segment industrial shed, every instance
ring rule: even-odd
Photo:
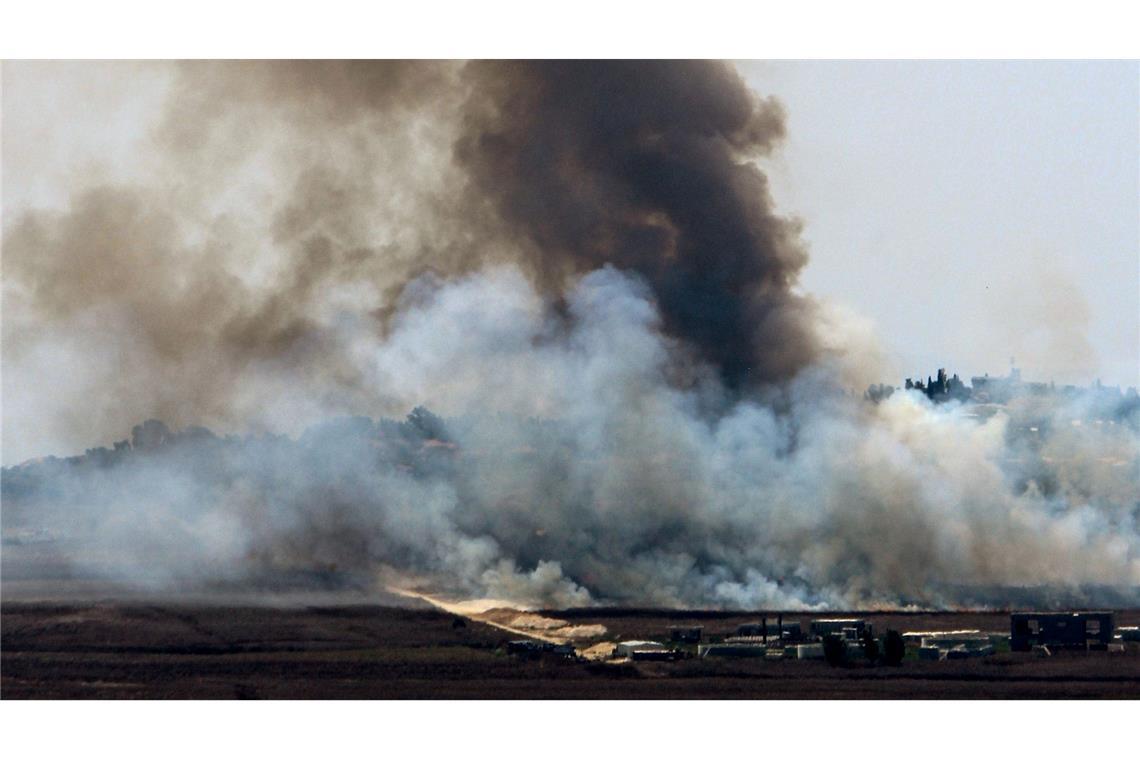
[[[702,639],[703,627],[699,626],[689,627],[679,626],[675,626],[670,629],[670,641],[680,643],[699,643]]]
[[[614,650],[614,656],[619,657],[632,657],[634,652],[665,651],[670,651],[669,647],[659,642],[642,640],[628,640],[617,643]]]
[[[871,632],[872,628],[865,619],[820,619],[811,621],[810,630],[812,635],[821,638],[831,634],[839,635],[849,640],[858,639],[866,632]]]
[[[734,643],[703,645],[699,647],[698,653],[700,657],[749,658],[762,658],[766,656],[768,650],[767,646],[760,644]]]
[[[802,629],[799,621],[791,621],[785,622],[781,620],[771,621],[765,619],[760,622],[742,624],[737,627],[735,636],[740,637],[756,637],[776,639],[798,640],[802,638]]]
[[[1029,651],[1035,646],[1071,649],[1107,649],[1113,638],[1115,614],[1107,611],[1084,611],[1080,612],[1032,612],[1011,614],[1010,648],[1014,651]]]

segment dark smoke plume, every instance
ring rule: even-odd
[[[717,62],[580,61],[576,62],[477,62],[466,67],[464,79],[472,88],[456,155],[489,205],[527,245],[523,262],[547,289],[559,292],[568,279],[607,264],[637,273],[650,284],[667,332],[686,340],[734,386],[787,380],[816,356],[806,302],[790,291],[807,259],[795,224],[774,214],[764,174],[748,160],[768,153],[784,134],[784,115],[778,101],[758,98],[731,67]]]

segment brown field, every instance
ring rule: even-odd
[[[778,612],[753,613],[708,611],[676,611],[653,609],[572,609],[540,613],[565,620],[575,625],[603,623],[610,632],[610,638],[626,639],[657,638],[667,634],[671,626],[703,626],[705,636],[730,635],[740,623],[758,622],[764,614],[770,623],[775,623]],[[871,621],[878,636],[890,629],[902,631],[936,631],[970,629],[1009,633],[1009,612],[988,611],[919,612],[868,612],[864,611],[782,612],[785,622],[800,621],[805,632],[811,619],[857,617]],[[1116,613],[1116,626],[1140,626],[1140,610],[1123,610]]]
[[[1088,653],[1060,654],[1047,658],[1015,653],[955,662],[906,661],[900,666],[833,668],[821,662],[705,661],[612,665],[543,658],[528,660],[505,654],[503,644],[510,634],[473,620],[463,621],[438,610],[364,606],[269,608],[130,603],[101,604],[5,602],[0,619],[0,696],[6,699],[47,698],[380,698],[479,699],[548,698],[666,699],[679,698],[1140,698],[1140,648],[1133,644],[1125,654]],[[726,633],[755,615],[644,610],[572,610],[542,613],[578,624],[605,624],[608,639],[666,637],[670,625],[700,624],[708,634]],[[874,621],[876,631],[956,628],[1007,629],[1009,617],[1000,613],[862,613]],[[1119,613],[1118,625],[1136,625],[1140,610]],[[811,616],[790,613],[785,619],[807,622]]]

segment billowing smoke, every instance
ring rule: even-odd
[[[308,63],[184,63],[166,70],[166,105],[135,149],[140,154],[127,177],[107,179],[106,172],[77,171],[64,201],[5,220],[4,265],[5,450],[24,450],[32,438],[37,455],[112,437],[141,416],[160,418],[174,424],[298,431],[296,421],[313,422],[331,410],[371,411],[382,391],[363,387],[344,343],[347,324],[375,336],[382,325],[375,315],[391,306],[410,273],[428,266],[452,269],[453,249],[471,239],[476,227],[457,211],[459,173],[449,169],[450,122],[446,104],[458,96],[447,83],[454,67],[431,64]]]
[[[1043,408],[1009,406],[981,419],[978,407],[898,392],[875,404],[844,391],[869,352],[849,344],[856,332],[794,289],[806,256],[794,223],[775,215],[757,159],[773,149],[784,132],[780,106],[751,94],[730,67],[711,63],[428,63],[183,64],[170,76],[167,107],[146,140],[155,165],[116,183],[80,181],[62,209],[32,209],[6,223],[4,242],[4,448],[46,426],[45,440],[110,442],[146,416],[162,419],[136,428],[130,441],[77,458],[9,468],[4,472],[5,530],[22,542],[41,526],[75,570],[158,589],[420,580],[454,592],[560,606],[603,602],[734,607],[960,603],[981,587],[1140,585],[1140,413],[1134,402],[1103,409],[1082,393]]]
[[[666,332],[698,350],[698,357],[715,365],[730,385],[787,380],[811,361],[816,350],[804,300],[790,291],[806,259],[796,225],[772,213],[765,176],[748,160],[767,154],[783,136],[783,111],[776,100],[759,100],[728,65],[709,62],[614,62],[478,63],[465,72],[474,87],[456,156],[489,204],[528,244],[524,261],[555,292],[571,277],[607,264],[638,274],[650,286]]]

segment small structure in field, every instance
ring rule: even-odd
[[[663,651],[670,651],[669,647],[659,642],[640,640],[628,640],[617,643],[614,650],[614,657],[627,657],[631,658],[635,652]]]
[[[797,641],[802,639],[802,629],[799,621],[783,621],[782,616],[774,620],[766,618],[760,622],[748,623],[737,626],[735,637],[759,638],[770,640],[778,640]]]
[[[1011,613],[1011,625],[1010,646],[1013,651],[1030,651],[1036,646],[1043,646],[1052,649],[1090,649],[1105,650],[1112,641],[1114,632],[1114,613],[1106,611],[1084,611],[1080,612],[1049,612]]]
[[[903,634],[904,642],[913,646],[918,646],[920,659],[940,660],[945,659],[961,659],[991,655],[995,652],[995,640],[1005,640],[1004,634],[986,633],[976,629],[969,630],[908,632]]]
[[[540,641],[525,639],[520,639],[507,642],[507,654],[525,655],[542,653],[548,645]]]
[[[932,632],[922,637],[920,646],[929,647],[935,647],[948,650],[960,647],[973,650],[988,647],[992,648],[992,643],[989,635],[978,631],[955,631],[951,632]]]
[[[926,639],[930,638],[957,637],[970,637],[981,634],[980,629],[959,629],[961,630],[941,631],[905,631],[901,635],[905,644],[909,646],[922,646],[922,642]]]
[[[685,643],[691,644],[698,643],[702,640],[703,627],[699,626],[691,627],[674,626],[670,630],[670,642]]]
[[[762,658],[766,656],[768,648],[765,644],[742,643],[723,643],[717,644],[701,645],[698,650],[698,655],[703,658]]]
[[[748,635],[735,635],[723,638],[723,643],[728,644],[767,645],[770,639],[758,635],[754,636]],[[776,643],[774,639],[772,643]]]
[[[990,643],[986,643],[972,648],[962,644],[957,645],[943,651],[947,660],[967,659],[975,657],[982,657],[994,654],[994,648]]]
[[[527,639],[508,641],[506,646],[508,654],[519,655],[529,657],[537,657],[541,655],[550,655],[572,659],[578,656],[576,650],[571,644],[556,644],[549,642]]]
[[[865,632],[870,633],[873,627],[864,619],[820,619],[811,621],[810,630],[812,636],[820,638],[833,634],[838,635],[849,641],[861,639]]]
[[[629,656],[630,660],[637,662],[639,661],[673,662],[683,658],[685,654],[679,650],[669,649],[638,649],[632,651]]]
[[[803,639],[803,633],[800,621],[785,621],[778,624],[777,631],[781,640],[788,641],[798,641]],[[769,637],[773,633],[769,631]]]
[[[797,660],[824,659],[824,648],[822,643],[808,643],[806,644],[799,644],[795,646],[795,655]]]
[[[765,623],[760,622],[743,624],[737,626],[734,638],[756,638],[758,639],[766,637],[766,633],[767,627]]]

